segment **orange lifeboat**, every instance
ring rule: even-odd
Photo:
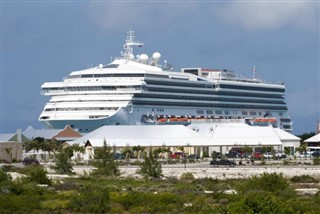
[[[178,121],[181,122],[188,122],[188,118],[179,118]]]
[[[261,122],[261,118],[258,118],[254,119],[254,122],[258,123]]]
[[[177,122],[178,120],[178,118],[174,117],[170,118],[169,117],[169,122]]]
[[[262,117],[261,122],[269,122],[269,119],[267,118],[263,118]]]
[[[277,122],[276,118],[269,118],[269,121],[268,122],[272,123],[276,123]]]
[[[158,120],[158,123],[166,123],[167,121],[167,119],[166,118],[162,118]]]

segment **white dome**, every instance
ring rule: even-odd
[[[155,52],[154,54],[153,52],[152,58],[156,61],[158,61],[160,59],[161,55],[159,52]]]
[[[159,63],[159,60],[161,56],[162,55],[158,52],[154,52],[152,55],[152,57],[153,61],[157,63],[158,61]]]
[[[149,58],[146,54],[141,54],[140,57],[141,62],[143,63],[147,63]]]

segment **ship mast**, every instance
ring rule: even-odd
[[[128,60],[133,58],[134,57],[133,53],[133,49],[135,46],[140,47],[144,46],[143,45],[143,43],[138,41],[135,41],[135,30],[134,32],[131,28],[127,33],[126,43],[123,45],[124,51],[121,52],[121,55],[123,58]]]

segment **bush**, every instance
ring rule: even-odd
[[[103,147],[97,149],[95,155],[95,159],[97,159],[94,164],[97,168],[98,169],[93,172],[93,174],[95,174],[107,176],[118,176],[120,175],[119,164],[114,159],[114,155],[115,154],[111,153],[111,149],[104,140],[104,144]]]
[[[264,173],[259,177],[255,176],[246,181],[240,186],[239,191],[243,193],[249,192],[253,190],[260,190],[262,191],[271,192],[278,196],[281,195],[285,194],[289,197],[293,196],[294,192],[293,190],[289,188],[289,185],[287,181],[282,175],[283,174],[271,173]]]
[[[51,181],[47,176],[47,171],[40,166],[34,166],[29,173],[29,178],[31,182],[34,182],[40,184],[44,184],[51,185]]]
[[[313,160],[313,164],[316,165],[320,165],[320,158],[318,157],[314,157]]]
[[[108,213],[110,210],[110,194],[108,189],[104,187],[98,186],[92,186],[88,185],[83,188],[80,192],[81,193],[77,195],[72,202],[72,206],[77,213],[81,212],[82,213]]]
[[[150,148],[149,154],[144,156],[144,161],[140,163],[140,168],[137,172],[142,175],[143,175],[145,179],[152,178],[159,178],[163,176],[162,174],[162,170],[161,163],[155,158],[154,154]]]
[[[294,210],[289,206],[280,198],[276,196],[269,192],[263,191],[252,191],[254,192],[249,192],[244,195],[240,200],[229,204],[227,208],[228,213],[258,213],[279,214],[285,214],[294,213]]]
[[[185,172],[187,173],[183,173],[181,176],[181,180],[186,180],[193,181],[194,179],[194,177],[192,173],[190,172]]]
[[[318,183],[318,181],[313,177],[309,175],[302,175],[300,176],[294,176],[289,180],[296,183]]]
[[[8,173],[6,172],[0,168],[0,183],[3,182],[7,181],[11,179],[10,175],[6,174]]]
[[[72,172],[73,167],[72,166],[70,152],[71,150],[67,148],[61,151],[57,154],[55,162],[55,166],[51,167],[59,173],[64,174],[71,174]]]

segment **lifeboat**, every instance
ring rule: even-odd
[[[170,118],[167,120],[170,122],[178,122],[178,118],[174,117]]]
[[[263,118],[262,117],[261,122],[269,122],[269,118]]]
[[[259,123],[261,122],[261,118],[258,118],[254,119],[254,122]]]
[[[188,122],[188,118],[179,118],[178,121],[181,122]]]
[[[162,118],[158,120],[158,123],[166,123],[167,121],[167,119],[166,118]]]
[[[268,122],[272,123],[276,123],[277,122],[276,118],[269,118]]]

